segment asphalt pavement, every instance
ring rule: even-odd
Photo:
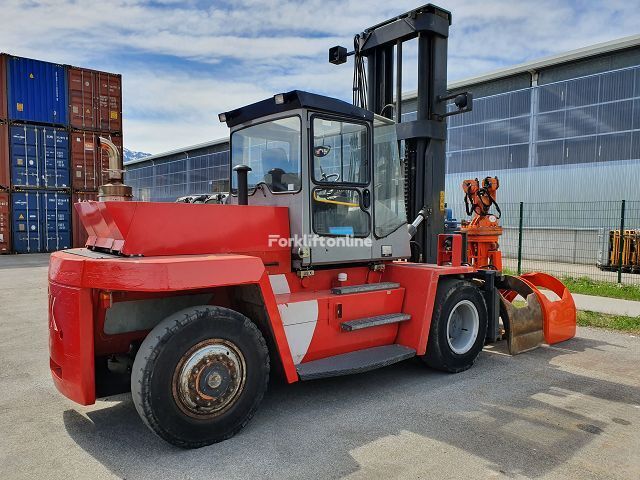
[[[286,385],[274,379],[260,410],[245,429],[229,441],[190,452],[170,446],[152,434],[139,419],[128,394],[102,400],[92,407],[81,407],[59,395],[52,384],[48,368],[46,256],[26,256],[0,256],[0,474],[3,480],[17,478],[227,479],[298,478],[311,479],[468,478],[640,479],[640,338],[632,335],[579,327],[577,338],[556,346],[540,348],[513,358],[504,354],[501,345],[484,350],[473,368],[455,376],[427,370],[419,361],[409,361],[365,374]]]

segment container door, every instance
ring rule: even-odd
[[[103,131],[112,132],[122,132],[122,124],[121,113],[122,109],[121,76],[102,72],[96,72],[96,82],[98,86],[97,109],[97,115],[98,129]]]
[[[76,68],[69,68],[68,73],[70,109],[69,114],[71,126],[76,128],[94,130],[96,127],[96,123],[94,103],[97,96],[96,83],[96,74],[92,71]]]
[[[42,246],[40,216],[40,192],[16,192],[11,195],[12,209],[13,248],[16,253],[34,253],[42,251]]]
[[[70,185],[69,150],[69,136],[67,132],[61,129],[49,128],[42,128],[42,164],[41,168],[42,174],[42,184],[47,188],[68,188]]]
[[[71,180],[74,190],[79,191],[91,191],[96,190],[100,186],[98,177],[100,169],[96,158],[99,154],[96,135],[92,133],[83,131],[73,131],[71,134],[71,174],[72,178]]]
[[[44,192],[41,196],[41,212],[43,239],[43,250],[48,252],[71,248],[71,231],[70,198],[69,194],[58,192]]]
[[[40,167],[40,159],[42,154],[41,135],[39,127],[24,125],[11,126],[10,133],[10,149],[11,179],[13,187],[29,187],[36,188],[41,186]]]

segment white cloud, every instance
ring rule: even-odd
[[[336,67],[327,63],[327,48],[336,44],[351,46],[352,35],[366,27],[414,7],[421,2],[404,0],[395,1],[313,0],[304,2],[267,0],[184,1],[156,0],[153,5],[137,0],[90,1],[52,0],[37,1],[3,0],[2,8],[3,26],[0,30],[0,43],[3,49],[14,54],[121,72],[124,80],[125,142],[130,149],[155,152],[209,140],[226,134],[226,129],[217,122],[217,113],[296,87],[349,99],[351,66]],[[586,1],[442,0],[442,7],[452,11],[454,20],[450,38],[449,78],[453,80],[483,73],[501,67],[636,33],[640,14],[631,1]],[[416,50],[407,47],[405,89],[415,88],[415,81],[410,78]]]

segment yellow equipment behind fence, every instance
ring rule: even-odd
[[[609,233],[609,242],[608,269],[617,270],[622,263],[622,271],[632,273],[640,273],[640,230],[624,230],[624,234],[621,239],[620,230],[611,230]]]

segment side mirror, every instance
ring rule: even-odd
[[[329,146],[324,145],[320,146],[316,146],[313,151],[314,157],[324,157],[329,154],[330,150],[331,152],[331,147]]]
[[[440,120],[446,117],[472,111],[473,105],[473,94],[470,92],[464,92],[462,93],[444,96],[439,96],[438,99],[440,101],[444,101],[453,100],[454,105],[457,107],[457,110],[446,113],[438,116]]]

